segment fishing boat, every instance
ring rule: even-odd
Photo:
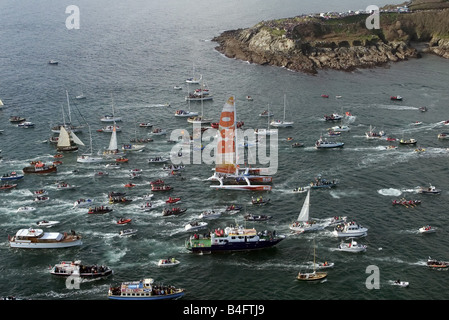
[[[315,260],[316,256],[315,241],[313,247],[314,247],[313,260],[313,272],[307,272],[299,271],[297,276],[296,277],[297,280],[304,281],[314,281],[321,280],[327,277],[327,272],[318,272],[316,271],[316,267]]]
[[[175,208],[167,209],[169,208],[164,208],[162,212],[162,215],[165,216],[179,215],[187,211],[187,209],[185,208],[173,207]]]
[[[58,221],[41,220],[36,222],[36,225],[40,227],[51,227],[60,223],[59,221]]]
[[[294,123],[294,122],[285,120],[286,110],[286,96],[284,93],[284,105],[283,120],[274,120],[270,122],[270,124],[271,126],[279,128],[280,127],[292,127]]]
[[[417,230],[421,233],[431,233],[436,232],[436,229],[433,227],[429,225],[426,225],[422,227]]]
[[[50,232],[45,232],[41,229],[28,228],[30,229],[20,229],[13,237],[9,237],[9,241],[10,247],[15,248],[28,248],[43,249],[62,248],[78,246],[82,245],[81,235],[76,234],[73,230],[69,235],[68,233]]]
[[[192,235],[186,242],[185,245],[188,250],[194,253],[212,253],[242,251],[248,251],[267,248],[274,246],[286,238],[282,235],[277,235],[275,231],[269,231],[257,232],[255,228],[248,229],[238,225],[236,226],[229,226],[224,229],[215,229],[215,231],[203,236],[196,234]]]
[[[234,97],[230,97],[224,105],[220,118],[219,135],[217,143],[216,163],[214,175],[206,180],[212,181],[218,181],[220,185],[210,185],[211,188],[230,190],[242,190],[265,191],[269,191],[273,188],[269,185],[253,185],[251,181],[259,181],[264,178],[271,182],[271,177],[250,176],[248,167],[245,173],[241,173],[236,161],[236,144],[238,141],[236,135],[236,110]],[[226,138],[228,137],[233,137],[230,139]],[[236,184],[236,179],[239,182]]]
[[[340,243],[336,250],[339,251],[355,253],[361,252],[365,252],[367,248],[367,246],[359,243],[353,239],[351,239],[351,241],[347,243],[343,242]]]
[[[134,235],[139,231],[136,229],[125,229],[127,230],[123,230],[119,232],[119,236],[121,237],[125,237]]]
[[[206,228],[208,224],[207,222],[201,221],[193,221],[184,226],[185,231],[194,231]]]
[[[310,232],[315,231],[323,230],[325,226],[320,224],[313,220],[310,220],[309,216],[310,210],[310,196],[311,190],[308,188],[308,192],[302,207],[298,216],[297,220],[290,224],[289,229],[296,233]]]
[[[329,141],[325,138],[324,140],[321,136],[320,139],[316,141],[315,146],[316,149],[322,149],[337,148],[341,148],[345,145],[344,144],[343,142],[335,142]]]
[[[113,209],[106,206],[102,206],[98,207],[90,207],[88,211],[88,214],[104,214],[113,211]]]
[[[130,223],[133,220],[130,218],[121,218],[115,222],[119,225],[122,225]]]
[[[245,215],[244,216],[244,220],[247,221],[266,221],[272,218],[272,216],[266,215],[259,215],[247,214]]]
[[[93,200],[92,199],[88,199],[83,198],[76,200],[74,203],[74,207],[84,207],[91,206],[93,202]]]
[[[360,225],[356,222],[355,221],[351,221],[349,222],[345,222],[341,224],[338,225],[334,228],[333,235],[339,237],[357,237],[366,236],[367,234],[368,229]]]
[[[176,266],[180,264],[180,261],[175,259],[176,258],[169,258],[167,259],[159,259],[158,263],[158,267],[164,267],[164,268],[168,267],[172,267]]]
[[[51,268],[50,273],[55,276],[66,277],[72,276],[91,279],[107,277],[113,274],[113,270],[107,266],[101,265],[85,265],[79,260],[76,261],[62,261]]]
[[[19,207],[17,210],[17,212],[32,212],[36,210],[36,208],[34,207],[26,206],[22,206],[24,207]]]
[[[34,165],[30,166],[28,166],[22,169],[25,174],[33,174],[31,173],[41,174],[52,173],[57,171],[57,166],[52,164],[50,165],[48,165],[40,161],[37,161]]]
[[[433,259],[430,257],[429,257],[426,264],[430,267],[433,268],[437,269],[448,268],[449,266],[449,262]]]
[[[436,188],[436,187],[432,185],[428,185],[430,186],[426,188],[422,187],[419,188],[418,193],[425,194],[440,194],[441,192],[441,190]]]
[[[370,128],[368,132],[365,132],[365,135],[367,139],[379,139],[385,136],[387,134],[383,131],[374,131],[375,128],[370,125]]]
[[[148,278],[137,281],[122,282],[120,286],[110,287],[108,291],[108,298],[115,300],[157,300],[178,299],[185,295],[185,289],[177,288],[171,285],[154,285],[154,279]]]

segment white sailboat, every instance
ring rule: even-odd
[[[201,74],[199,78],[195,77],[195,65],[193,65],[193,69],[192,76],[191,78],[186,79],[186,83],[191,84],[199,84],[202,79],[202,75]]]
[[[287,121],[285,120],[286,104],[286,96],[284,93],[284,111],[283,120],[273,120],[270,124],[271,126],[276,127],[292,127],[294,123],[295,122]]]
[[[84,153],[80,156],[77,157],[77,162],[80,163],[96,163],[104,161],[102,157],[97,157],[93,155],[92,137],[91,132],[90,126],[89,125],[90,144],[90,152],[88,153]]]
[[[216,165],[214,175],[207,180],[218,181],[220,185],[211,185],[210,188],[234,190],[246,190],[269,191],[273,188],[269,185],[251,185],[251,176],[239,172],[239,168],[236,164],[237,160],[236,147],[237,138],[236,133],[236,110],[234,97],[230,97],[224,105],[220,118],[219,127],[220,132],[217,145]],[[245,182],[247,184],[225,184],[226,180],[229,180]],[[269,179],[271,183],[271,177],[267,177],[255,176],[254,179]]]
[[[313,268],[313,272],[302,272],[300,271],[297,276],[297,279],[303,281],[314,281],[323,279],[327,277],[327,272],[316,272],[316,265],[315,260],[316,256],[315,241],[314,239],[314,251]]]
[[[310,197],[310,194],[311,190],[309,187],[307,195],[301,210],[296,221],[291,224],[289,228],[293,231],[299,233],[310,231],[324,230],[324,225],[320,224],[319,224],[314,221],[309,220]]]
[[[61,124],[67,131],[72,132],[78,133],[82,131],[82,126],[78,126],[72,125],[71,110],[70,102],[69,99],[68,92],[66,89],[66,95],[68,110],[68,123],[66,123],[64,111],[63,107],[62,106],[62,111],[63,123],[55,126],[50,130],[54,133],[60,133],[60,128]]]
[[[0,100],[0,108],[4,106],[4,105],[1,99]]]
[[[264,135],[268,136],[277,134],[279,130],[275,129],[270,129],[270,114],[272,115],[272,113],[270,113],[269,105],[268,106],[267,113],[266,118],[267,116],[267,129],[258,129],[255,132],[256,135]]]
[[[198,116],[198,112],[192,111],[191,112],[190,105],[190,100],[188,100],[188,110],[186,110],[180,109],[175,112],[175,116],[178,117],[193,117]],[[188,86],[188,93],[189,91],[189,84]]]
[[[203,101],[206,100],[206,96],[210,96],[208,92],[205,96],[203,89],[199,89],[202,90],[200,96],[199,94],[200,99],[197,100],[201,101],[201,116],[196,115],[192,116],[187,119],[187,122],[194,124],[204,124],[211,123],[213,119],[210,119],[204,118],[204,108]],[[195,97],[191,97],[191,98],[186,97],[186,99],[189,103],[189,107],[190,105],[190,101],[197,101]],[[189,97],[193,95],[195,96],[195,94],[190,94]]]
[[[103,153],[103,155],[113,157],[119,157],[124,155],[124,153],[119,151],[118,146],[116,130],[116,126],[114,122],[113,130],[111,134],[110,142],[108,147]]]
[[[100,119],[103,122],[117,122],[122,121],[122,118],[120,117],[115,116],[115,113],[113,99],[111,94],[112,104],[112,115],[106,114],[108,115],[106,115]]]
[[[78,145],[80,145],[84,146],[84,143],[76,136],[74,132],[71,131],[70,133],[63,127],[65,126],[61,126],[60,129],[60,134],[58,138],[57,149],[57,151],[61,152],[62,151],[77,151],[78,149]],[[72,139],[75,144],[76,145],[72,145],[71,140]]]

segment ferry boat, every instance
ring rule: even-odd
[[[113,274],[113,270],[107,266],[99,265],[86,265],[82,264],[80,260],[75,261],[62,261],[51,268],[50,273],[56,276],[68,277],[73,275],[78,276],[82,278],[99,278],[106,277]]]
[[[368,229],[360,225],[353,221],[349,222],[345,222],[336,226],[333,232],[334,235],[338,237],[355,237],[366,236],[367,234]]]
[[[194,253],[201,253],[206,252],[214,253],[223,252],[244,251],[268,248],[274,246],[284,239],[285,239],[285,235],[276,235],[275,231],[270,231],[258,232],[253,228],[249,229],[238,226],[230,226],[223,229],[217,229],[206,236],[200,236],[197,234],[192,235],[186,242],[185,245],[188,250]]]
[[[185,290],[181,288],[177,288],[173,286],[169,285],[154,285],[154,279],[150,278],[146,278],[138,281],[122,282],[120,286],[110,287],[108,293],[108,298],[116,300],[157,300],[178,299],[185,295]]]
[[[17,232],[15,236],[9,238],[9,243],[11,248],[31,248],[42,249],[61,248],[78,246],[82,245],[81,236],[72,231],[71,234],[55,232],[45,232],[41,229],[28,228],[30,229],[21,229]]]

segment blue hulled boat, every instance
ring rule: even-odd
[[[175,288],[174,286],[160,285],[153,285],[154,281],[151,277],[137,281],[123,282],[120,286],[114,287],[110,287],[108,293],[108,298],[115,300],[157,300],[178,299],[185,295],[185,289]]]

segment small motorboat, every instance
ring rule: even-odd
[[[168,201],[167,199],[166,202],[167,203],[176,203],[180,201],[182,199],[179,197],[175,198],[169,197]]]
[[[17,184],[4,184],[0,186],[0,190],[9,190],[13,189],[17,187]]]
[[[39,203],[49,201],[50,198],[46,196],[37,196],[34,200],[34,201]]]
[[[303,193],[305,192],[310,188],[306,187],[300,187],[293,189],[292,192],[295,193]]]
[[[51,227],[60,223],[59,221],[54,221],[43,220],[36,222],[36,225],[42,227]]]
[[[153,192],[158,191],[168,191],[172,190],[172,187],[168,185],[164,185],[160,186],[152,185],[151,189]]]
[[[337,237],[357,237],[366,236],[368,231],[368,228],[366,228],[354,221],[349,221],[351,222],[344,222],[340,224],[339,224],[334,228],[333,235]]]
[[[129,184],[125,184],[124,187],[126,187],[130,188],[136,186],[136,185],[132,183],[127,183]]]
[[[391,96],[390,99],[390,100],[395,101],[401,101],[404,99],[400,96],[399,95],[395,96]]]
[[[437,190],[435,186],[431,185],[427,188],[421,187],[418,191],[418,193],[425,194],[440,194],[441,192],[442,191],[438,189]]]
[[[248,221],[266,221],[272,218],[272,216],[264,215],[258,215],[246,214],[244,217],[245,220]]]
[[[335,264],[332,262],[325,261],[323,262],[319,262],[315,264],[316,268],[322,269],[333,268]]]
[[[219,211],[211,210],[207,210],[200,214],[199,218],[202,219],[213,219],[217,218],[221,216],[223,212]]]
[[[138,230],[136,229],[125,229],[127,230],[123,230],[119,232],[119,236],[122,237],[131,236],[136,234]]]
[[[255,205],[265,205],[269,203],[271,199],[265,200],[261,197],[257,197],[257,198],[252,197],[252,204]]]
[[[239,211],[244,207],[242,206],[238,206],[233,204],[228,206],[227,206],[225,210],[229,212],[229,211],[231,212],[235,212]]]
[[[170,209],[164,208],[162,212],[163,216],[179,215],[183,213],[188,210],[186,208],[182,208],[176,207]]]
[[[63,182],[62,183],[58,183],[57,186],[57,190],[70,190],[76,188],[76,186]]]
[[[325,98],[329,98],[329,95],[325,94],[322,94],[321,97]]]
[[[115,160],[115,161],[119,163],[121,163],[128,162],[129,160],[129,159],[122,157],[120,157]]]
[[[86,199],[82,198],[77,200],[74,202],[74,207],[83,207],[90,206],[93,202],[93,200],[91,199]]]
[[[427,261],[427,266],[431,267],[432,268],[440,269],[441,268],[445,268],[449,267],[449,262],[445,261],[439,261],[441,260],[432,259],[430,256]]]
[[[424,112],[428,111],[428,108],[425,106],[422,107],[421,108],[420,106],[419,111]]]
[[[168,259],[160,259],[158,262],[158,266],[161,267],[171,267],[176,266],[181,263],[180,262],[174,258],[170,258]]]
[[[108,176],[109,174],[108,172],[102,171],[98,171],[94,173],[94,176],[97,177],[101,177]]]
[[[190,231],[202,229],[207,227],[208,223],[203,221],[194,221],[189,223],[184,227],[185,231]]]
[[[33,190],[33,194],[37,196],[41,196],[48,195],[48,192],[46,190],[42,189],[34,191]]]
[[[447,132],[443,132],[438,134],[438,139],[449,139],[449,133]]]
[[[60,63],[58,61],[54,60],[49,60],[48,63],[50,65],[57,65]]]
[[[32,212],[36,210],[36,208],[35,207],[25,206],[23,207],[19,207],[17,210],[17,212]]]
[[[148,202],[140,206],[140,209],[144,211],[151,211],[153,208],[153,206],[151,202]]]
[[[98,207],[89,208],[88,213],[89,214],[104,214],[113,211],[113,209],[108,207],[102,206]]]
[[[422,227],[417,230],[421,233],[431,233],[436,232],[436,229],[433,227],[429,225],[426,225]]]
[[[14,170],[13,172],[5,174],[2,176],[0,178],[1,181],[16,180],[18,180],[24,178],[24,175],[22,174],[17,174],[16,170],[15,172]]]
[[[116,223],[120,225],[129,223],[133,220],[130,218],[120,218]]]
[[[16,126],[23,128],[34,128],[35,124],[33,122],[27,121],[25,121],[20,123]]]
[[[295,143],[294,143],[291,145],[293,149],[294,148],[304,147],[304,144],[302,143],[297,142]]]
[[[145,123],[140,123],[139,126],[140,127],[148,128],[153,126],[151,123],[147,122]]]
[[[417,140],[412,138],[410,139],[401,139],[399,140],[399,144],[404,145],[416,145],[417,141]]]
[[[109,163],[111,164],[106,164],[105,166],[106,168],[115,169],[120,169],[121,167],[119,163]]]
[[[252,97],[248,95],[247,97],[246,95],[246,100],[251,101],[253,101],[253,98]]]
[[[160,179],[156,179],[158,180],[151,181],[150,184],[153,185],[164,185],[164,181]]]
[[[395,286],[403,287],[407,287],[409,286],[409,282],[401,281],[399,279],[394,281],[390,280],[390,283]]]
[[[340,251],[356,253],[359,252],[365,252],[367,247],[367,246],[362,244],[356,243],[358,242],[353,239],[352,238],[351,242],[347,243],[342,242],[338,247],[336,250]]]

